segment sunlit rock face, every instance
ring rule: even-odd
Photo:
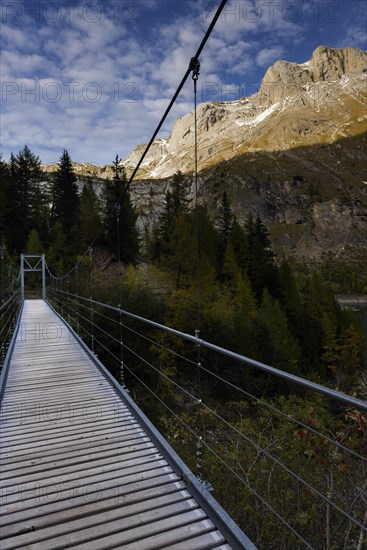
[[[344,137],[360,134],[366,126],[367,52],[354,48],[334,49],[321,46],[314,51],[311,61],[301,64],[279,61],[267,70],[258,94],[231,102],[217,102],[200,104],[198,111],[199,168],[203,169],[247,152],[262,151],[280,151],[299,146],[330,143]],[[189,113],[175,122],[171,136],[166,140],[157,140],[138,173],[138,179],[170,177],[178,169],[185,173],[193,172],[194,166],[193,152],[194,134],[194,113]],[[128,173],[135,167],[143,148],[140,144],[123,162]]]

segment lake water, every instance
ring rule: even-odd
[[[342,309],[351,309],[356,312],[356,313],[361,320],[363,325],[366,336],[367,336],[367,299],[363,295],[359,300],[355,300],[351,299],[349,300],[344,297],[343,298],[339,297],[337,300]]]

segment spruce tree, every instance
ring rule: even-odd
[[[223,254],[225,253],[235,218],[226,192],[224,192],[220,203],[219,210],[219,215],[216,221],[216,227],[219,233],[220,239],[220,244]]]
[[[29,234],[26,247],[26,252],[29,254],[40,254],[44,252],[43,246],[42,245],[37,231],[33,228]]]
[[[15,249],[19,252],[23,251],[26,245],[26,239],[32,227],[36,228],[39,233],[45,233],[45,227],[46,217],[44,213],[47,206],[47,201],[46,186],[41,184],[44,178],[41,168],[41,163],[39,157],[33,154],[26,144],[23,149],[16,155],[11,154],[10,165],[10,176],[7,182],[7,206],[5,214],[5,222],[7,229],[9,241],[9,248]]]
[[[279,296],[279,289],[278,272],[272,251],[268,232],[265,226],[258,217],[255,221],[250,213],[246,223],[247,243],[247,274],[254,292],[259,301],[265,288],[270,292],[272,296]]]
[[[113,165],[113,171],[114,173],[112,181],[107,180],[104,191],[104,213],[106,221],[105,238],[106,243],[110,250],[117,255],[117,258],[125,263],[131,263],[135,265],[139,251],[139,234],[136,226],[137,216],[132,205],[131,200],[130,193],[127,187],[127,179],[124,167],[120,162],[122,160],[116,155]]]
[[[223,279],[223,264],[225,255],[227,250],[228,244],[230,238],[233,225],[235,220],[228,197],[225,191],[222,196],[221,201],[219,207],[219,214],[215,222],[215,226],[217,230],[219,238],[218,257],[218,269],[221,279]]]
[[[0,238],[1,242],[8,241],[8,233],[6,223],[7,200],[7,196],[10,185],[9,186],[10,176],[10,172],[9,165],[0,158]]]
[[[233,244],[234,251],[237,262],[238,265],[242,274],[247,276],[247,246],[246,234],[244,230],[236,220],[234,220],[231,230],[230,239]]]
[[[67,259],[70,253],[70,251],[66,237],[63,232],[61,224],[57,223],[54,227],[53,232],[53,241],[48,250],[47,255],[47,262],[52,272],[57,276],[61,276],[65,273],[65,268],[68,264],[67,263]]]
[[[91,182],[87,182],[82,191],[80,199],[80,242],[83,250],[85,250],[92,241],[96,235],[101,223],[99,211],[99,201],[93,187]]]
[[[59,160],[58,169],[55,175],[54,179],[51,216],[51,227],[54,228],[57,223],[60,223],[66,238],[72,241],[75,233],[79,218],[80,202],[76,180],[76,176],[73,169],[71,158],[67,150],[64,149],[62,154]]]
[[[278,301],[272,297],[266,288],[263,293],[262,302],[259,317],[259,321],[264,330],[263,349],[263,360],[275,367],[293,373],[299,373],[300,350],[298,343],[291,333],[287,318]]]
[[[172,245],[175,226],[181,215],[186,216],[188,213],[188,205],[186,183],[182,173],[179,170],[173,177],[171,188],[167,190],[165,197],[165,207],[159,219],[157,231],[155,233],[155,241],[153,247],[155,258],[160,260],[164,263],[167,259],[172,249]]]

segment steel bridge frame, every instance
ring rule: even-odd
[[[25,294],[25,279],[24,274],[27,272],[42,272],[42,299],[46,301],[46,267],[45,254],[23,254],[22,252],[20,260],[21,289],[21,298],[24,302]],[[36,262],[28,261],[32,259]]]

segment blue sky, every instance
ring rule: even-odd
[[[124,158],[136,145],[148,141],[198,46],[220,1],[156,0],[30,1],[3,1],[0,7],[2,45],[1,150],[4,160],[27,144],[45,163],[58,161],[63,148],[67,148],[73,160],[98,164],[110,163],[117,153]],[[278,59],[300,62],[306,62],[319,44],[335,47],[353,46],[366,49],[366,0],[230,0],[200,59],[202,68],[199,83],[199,101],[232,100],[256,92],[267,68]],[[185,87],[160,136],[169,136],[173,121],[193,109],[193,91],[191,80]]]

